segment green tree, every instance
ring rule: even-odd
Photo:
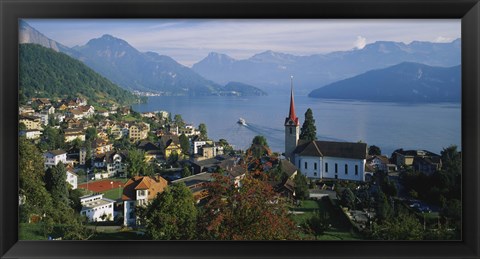
[[[69,205],[69,185],[67,181],[66,169],[62,162],[57,164],[57,165],[50,168],[46,171],[45,176],[46,189],[50,192],[53,200],[53,203],[56,207],[60,203],[65,205]]]
[[[259,158],[265,155],[270,155],[271,151],[268,146],[267,139],[263,136],[255,136],[252,141],[252,145],[251,146],[247,151],[247,156],[254,159]]]
[[[356,200],[356,196],[355,195],[349,188],[345,188],[342,193],[341,199],[344,206],[348,207],[350,209],[355,209]]]
[[[316,133],[315,118],[314,120],[312,109],[308,108],[305,114],[305,119],[301,129],[299,138],[306,141],[313,141],[317,139],[316,137]]]
[[[190,144],[190,142],[188,138],[185,134],[181,134],[179,137],[179,139],[180,145],[184,154],[189,154]]]
[[[377,194],[376,199],[376,216],[380,221],[384,221],[390,217],[392,213],[392,209],[385,194],[381,191],[380,190]]]
[[[407,213],[401,213],[401,214],[387,221],[385,221],[381,224],[373,223],[372,238],[378,240],[423,240],[423,229],[422,225],[416,217]]]
[[[34,214],[37,215],[42,215],[48,212],[51,207],[52,200],[50,195],[47,191],[43,179],[45,173],[44,168],[44,158],[38,149],[31,143],[23,137],[19,137],[19,160],[18,164],[19,172],[19,194],[23,202],[19,207],[21,219],[22,222],[28,222],[29,217]]]
[[[144,152],[140,150],[136,149],[131,149],[128,151],[128,155],[126,160],[127,166],[127,177],[130,177],[144,175],[147,165],[144,159]]]
[[[327,213],[319,213],[317,210],[314,215],[306,220],[304,226],[305,230],[310,233],[314,235],[316,239],[326,231],[330,228],[331,225]]]
[[[369,146],[368,150],[368,154],[371,155],[381,155],[381,150],[378,146],[372,145],[373,146]]]
[[[300,172],[297,172],[297,173],[294,178],[295,188],[295,197],[298,199],[303,200],[308,198],[309,196],[308,181],[307,177]]]
[[[178,126],[180,128],[184,127],[185,126],[185,122],[183,120],[182,116],[180,114],[176,114],[174,117],[174,121],[177,127]]]
[[[192,193],[183,183],[178,184],[174,184],[166,188],[163,193],[159,193],[151,203],[145,208],[139,208],[139,214],[142,223],[145,227],[147,236],[151,239],[156,240],[190,240],[196,238],[197,211]]]
[[[187,177],[192,175],[192,174],[188,166],[186,164],[183,168],[182,172],[181,176],[182,174],[182,178]]]
[[[200,132],[200,137],[202,140],[206,140],[208,139],[207,130],[206,124],[202,123],[200,123],[198,127],[198,128]]]
[[[87,129],[85,135],[85,139],[88,141],[93,140],[97,138],[97,129],[94,127],[90,127],[88,128]]]

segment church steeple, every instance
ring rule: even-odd
[[[293,88],[293,76],[291,76],[291,88],[290,105],[288,117],[285,120],[285,157],[294,163],[294,156],[293,151],[295,150],[298,143],[300,129],[299,126],[299,119],[295,113],[294,99]]]
[[[293,76],[291,76],[291,91],[290,104],[289,117],[286,118],[285,125],[292,125],[291,121],[292,123],[293,121],[293,125],[299,125],[299,121],[298,118],[295,113],[294,99],[293,86]]]

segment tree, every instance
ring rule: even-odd
[[[299,138],[306,141],[313,141],[317,139],[316,137],[316,133],[315,118],[314,120],[312,109],[308,108],[305,114],[305,119],[301,129]]]
[[[185,154],[189,154],[190,144],[190,142],[188,138],[185,134],[182,134],[179,136],[179,140],[182,151]]]
[[[341,199],[344,206],[348,207],[350,209],[355,209],[356,200],[356,196],[354,194],[349,188],[345,188],[342,193]]]
[[[85,134],[85,138],[88,142],[89,141],[97,138],[97,129],[94,127],[90,127],[88,128],[87,129]]]
[[[295,188],[295,197],[298,199],[303,200],[309,197],[308,182],[308,180],[305,175],[304,176],[301,172],[297,172],[297,173],[294,178]]]
[[[270,185],[263,181],[255,178],[250,175],[246,175],[242,182],[241,187],[236,187],[231,179],[225,176],[218,174],[213,174],[214,180],[206,185],[209,195],[204,206],[201,211],[198,223],[198,231],[201,239],[216,240],[274,240],[297,239],[298,235],[295,225],[288,212],[287,205],[284,200],[278,198]]]
[[[255,136],[252,141],[252,145],[251,146],[247,151],[247,156],[249,156],[253,158],[259,158],[265,155],[270,155],[271,151],[268,146],[267,139],[263,136]]]
[[[304,224],[304,229],[305,227],[306,231],[314,235],[315,239],[329,229],[331,224],[330,224],[328,215],[325,213],[320,213],[317,211],[314,215],[306,220]]]
[[[127,175],[128,177],[144,175],[147,165],[144,159],[144,152],[140,150],[136,149],[131,149],[128,151],[128,155],[126,160],[127,166]]]
[[[186,164],[183,168],[182,172],[181,176],[182,174],[182,178],[187,177],[192,175],[192,174],[188,166]]]
[[[49,191],[52,197],[53,203],[56,207],[60,202],[64,205],[69,205],[69,185],[67,181],[66,169],[62,162],[57,164],[57,165],[50,168],[46,171],[45,176],[46,189]]]
[[[368,150],[368,154],[371,155],[381,155],[381,150],[378,146],[372,145],[373,146],[369,146]]]
[[[176,125],[176,126],[180,127],[180,128],[184,126],[185,124],[181,115],[180,114],[176,114],[174,117],[174,121]]]
[[[200,132],[200,138],[203,140],[207,140],[208,138],[207,133],[207,129],[206,124],[202,123],[200,123],[198,127],[198,128]]]
[[[400,213],[399,215],[387,221],[385,221],[381,224],[373,223],[373,228],[372,235],[373,239],[380,240],[423,240],[423,229],[422,225],[417,218],[407,213]]]
[[[19,194],[23,203],[19,206],[21,219],[22,222],[27,222],[31,215],[43,215],[49,211],[52,202],[51,197],[47,191],[43,179],[45,173],[44,168],[44,159],[38,149],[31,143],[23,137],[19,137],[19,160],[18,164],[19,172]]]
[[[156,240],[190,240],[196,238],[197,211],[192,193],[185,185],[183,182],[179,184],[174,184],[166,188],[163,193],[159,193],[151,203],[144,208],[139,208],[138,213],[142,223],[145,227],[147,236],[151,239]]]
[[[384,221],[386,219],[390,218],[392,210],[392,209],[385,194],[381,191],[378,191],[376,199],[376,216],[380,221]]]

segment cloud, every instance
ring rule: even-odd
[[[434,42],[439,43],[448,43],[453,41],[454,39],[450,37],[438,36],[440,37],[437,37],[434,41]]]
[[[354,43],[355,48],[359,49],[363,49],[365,47],[366,43],[366,38],[361,36],[357,36],[357,38],[355,42]]]

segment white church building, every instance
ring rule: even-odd
[[[361,143],[324,141],[303,141],[299,139],[300,131],[300,127],[299,120],[295,113],[293,90],[293,83],[291,89],[290,107],[289,114],[285,121],[285,157],[298,167],[298,168],[307,178],[314,179],[337,179],[342,180],[365,181],[365,170],[367,155],[367,143]]]

